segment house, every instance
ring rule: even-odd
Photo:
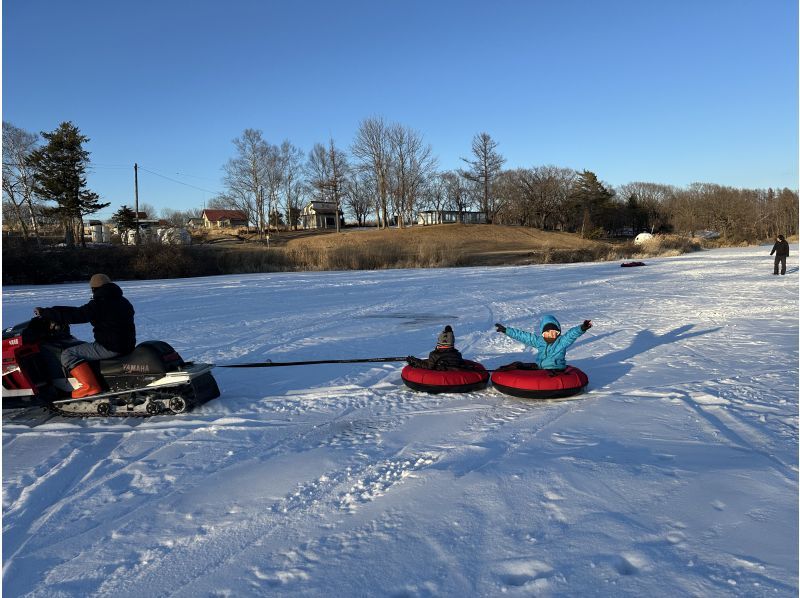
[[[451,223],[455,223],[460,222],[466,224],[486,224],[486,218],[483,212],[468,211],[438,210],[425,210],[418,213],[418,224],[425,225]]]
[[[336,207],[334,202],[310,201],[303,209],[300,215],[300,226],[305,229],[324,229],[336,227]],[[340,227],[344,225],[344,217],[341,208],[339,212]]]
[[[202,213],[203,226],[207,228],[236,228],[248,226],[248,219],[246,214],[240,210],[214,209],[205,209]]]

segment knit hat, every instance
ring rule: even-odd
[[[784,235],[780,234],[776,236],[778,237],[777,238],[782,241],[785,241],[785,239]]]
[[[546,332],[549,330],[555,330],[560,332],[560,330],[559,326],[551,322],[546,324],[542,327],[542,333]]]
[[[453,348],[455,340],[453,331],[450,325],[447,325],[443,330],[438,336],[437,341],[437,348]]]
[[[106,274],[98,273],[92,276],[90,280],[90,286],[92,289],[101,287],[106,284],[111,283],[110,278]]]

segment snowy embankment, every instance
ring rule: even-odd
[[[3,412],[3,589],[6,596],[235,596],[258,595],[355,596],[632,595],[797,596],[798,584],[798,270],[792,257],[787,277],[771,276],[772,263],[764,247],[712,251],[672,258],[650,259],[646,267],[626,269],[611,263],[433,270],[254,275],[120,284],[137,309],[138,338],[170,341],[185,358],[218,363],[426,355],[443,325],[450,323],[463,354],[492,368],[526,356],[521,345],[494,331],[493,322],[531,329],[543,313],[555,313],[566,328],[590,317],[596,325],[571,348],[567,358],[590,376],[589,392],[573,400],[538,402],[509,398],[492,389],[466,394],[425,395],[402,387],[398,364],[360,364],[215,371],[223,396],[190,414],[146,420],[69,420],[34,412]],[[34,305],[82,304],[89,296],[87,285],[4,288],[3,326],[28,318]],[[87,339],[89,326],[74,326],[73,333]]]

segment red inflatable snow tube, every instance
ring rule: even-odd
[[[480,363],[464,360],[476,369],[471,370],[452,370],[444,371],[413,367],[408,365],[403,368],[401,375],[403,382],[410,388],[414,390],[431,393],[437,393],[450,392],[459,393],[482,389],[487,385],[490,375]]]
[[[580,393],[588,383],[588,377],[584,372],[574,366],[567,366],[564,371],[533,369],[519,369],[497,370],[491,376],[493,386],[502,392],[509,395],[524,398],[546,399],[567,397]]]

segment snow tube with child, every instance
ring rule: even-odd
[[[490,375],[480,363],[464,360],[475,369],[455,370],[448,370],[444,371],[413,367],[408,365],[401,370],[401,377],[406,386],[414,390],[431,393],[437,393],[452,392],[457,393],[468,392],[484,388],[488,383]]]
[[[574,366],[567,366],[564,371],[554,370],[530,369],[524,367],[504,369],[506,366],[495,371],[491,377],[493,386],[503,393],[520,398],[547,399],[568,397],[580,393],[588,383],[588,377],[584,372]]]

